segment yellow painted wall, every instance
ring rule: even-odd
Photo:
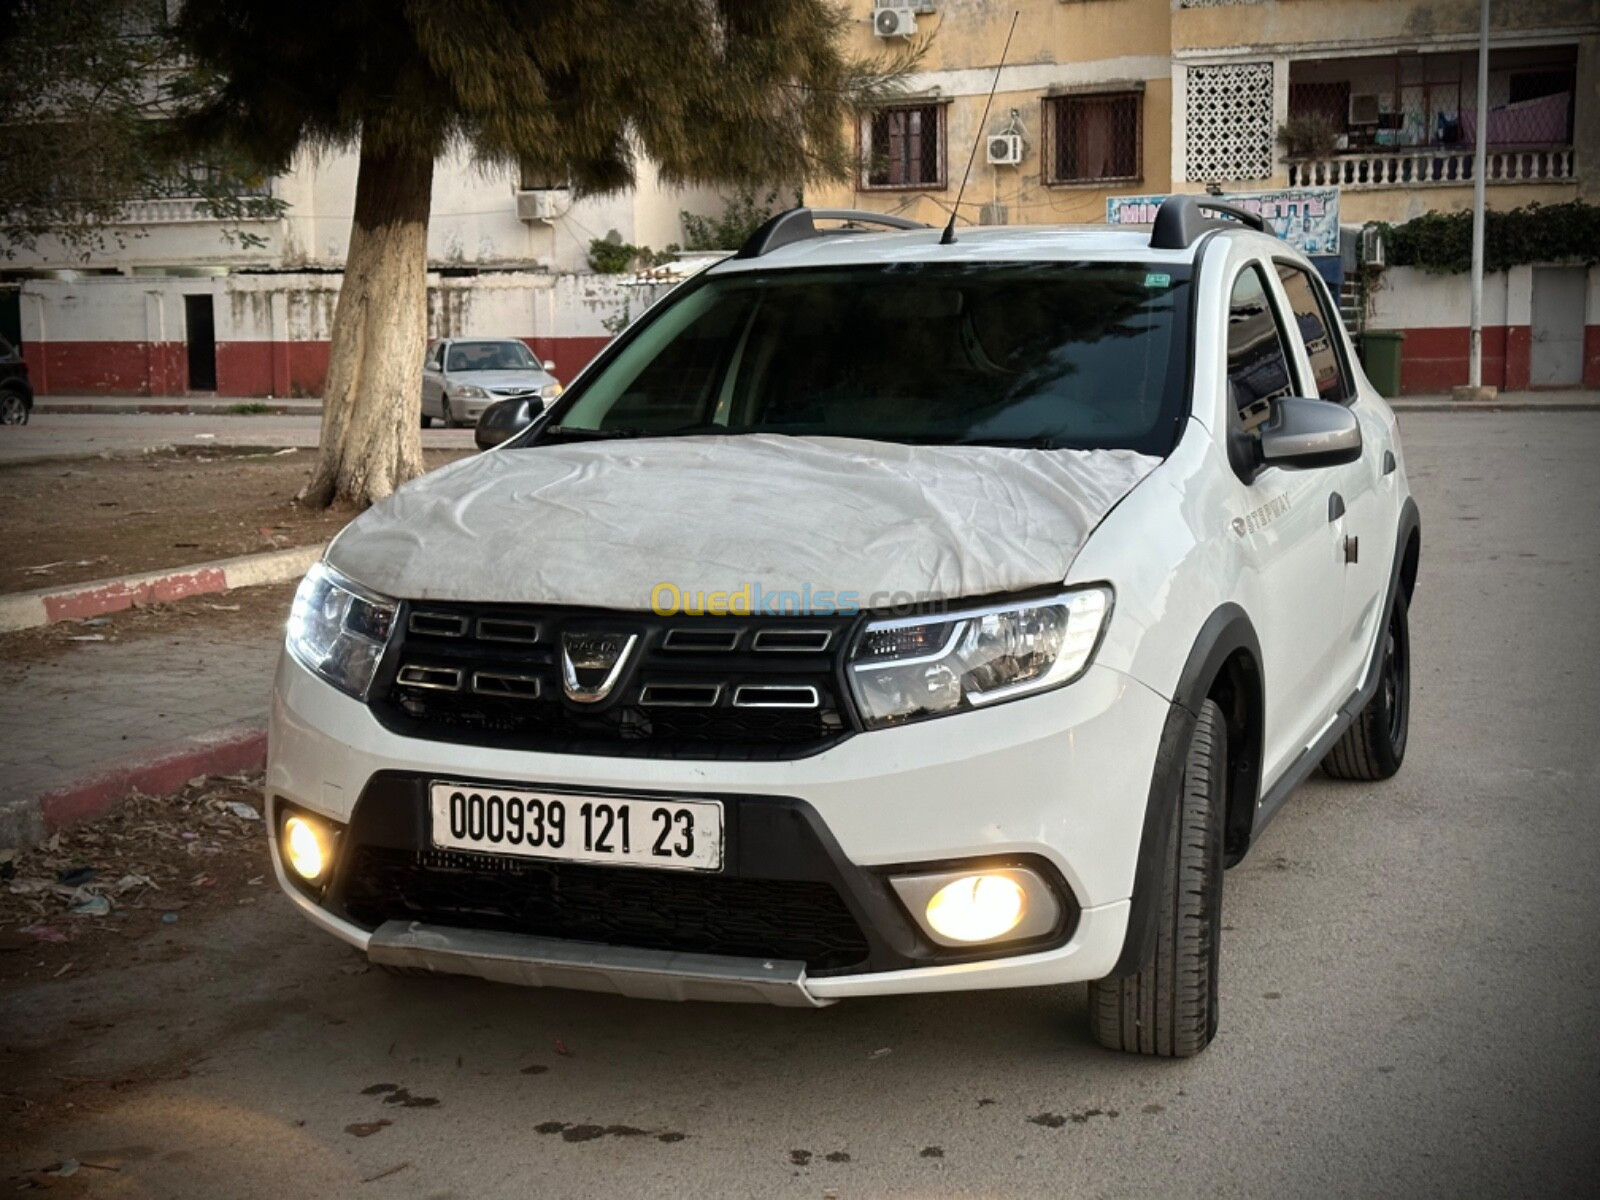
[[[1013,12],[1021,14],[985,132],[998,133],[1015,107],[1029,144],[1020,168],[988,166],[981,144],[962,205],[962,222],[978,222],[983,204],[1003,204],[1007,224],[1100,223],[1108,195],[1168,192],[1172,185],[1172,62],[1211,51],[1248,57],[1252,49],[1277,59],[1311,57],[1328,44],[1382,55],[1397,45],[1425,47],[1471,35],[1477,27],[1478,0],[1298,0],[1179,9],[1174,0],[936,0],[936,13],[918,16],[918,37],[928,41],[917,70],[905,81],[908,95],[946,97],[946,188],[923,193],[859,188],[855,181],[807,189],[809,204],[896,213],[937,224],[948,218]],[[1051,86],[1143,81],[1143,179],[1104,187],[1046,186],[1041,183],[1041,102]],[[1492,20],[1495,31],[1580,30],[1575,126],[1577,182],[1545,185],[1490,185],[1489,204],[1496,209],[1581,198],[1600,203],[1600,32],[1600,0],[1494,0]],[[1471,206],[1471,188],[1345,190],[1340,205],[1344,222],[1401,221],[1431,210],[1450,211]],[[850,48],[860,57],[893,54],[906,46],[900,39],[880,39],[871,32],[872,0],[848,0]],[[1279,160],[1272,179],[1236,183],[1244,190],[1287,186],[1287,167]],[[1200,183],[1176,184],[1179,190],[1199,191]]]
[[[917,15],[917,37],[928,42],[920,67],[925,70],[995,66],[1014,12],[1019,16],[1008,62],[1019,64],[1079,62],[1130,55],[1167,55],[1170,50],[1171,0],[936,0],[934,13]],[[845,7],[851,20],[850,45],[855,54],[865,57],[904,48],[902,39],[881,39],[871,31],[872,0],[846,0]]]
[[[1251,46],[1263,47],[1376,40],[1410,40],[1422,42],[1437,38],[1476,33],[1479,21],[1479,0],[1429,0],[1407,3],[1396,0],[1284,0],[1277,2],[1180,9],[1171,15],[1171,45],[1174,51]],[[1595,0],[1496,0],[1491,5],[1491,31],[1591,27],[1597,19]]]
[[[1107,195],[1168,191],[1171,161],[1170,0],[938,0],[936,14],[918,16],[918,38],[929,38],[916,72],[904,82],[907,95],[945,97],[947,188],[921,193],[860,188],[855,181],[807,189],[808,204],[895,213],[941,225],[949,216],[969,154],[980,132],[998,133],[1016,109],[1028,146],[1020,167],[989,166],[980,144],[962,204],[962,223],[978,223],[983,204],[1003,204],[1008,224],[1102,223]],[[1113,86],[1136,81],[1143,84],[1143,180],[1108,186],[1046,186],[1041,183],[1042,102],[1052,86]],[[898,39],[882,40],[870,31],[871,0],[851,0],[851,49],[860,57],[893,53],[904,47]],[[1014,10],[1018,13],[1016,30],[985,130],[978,125]]]

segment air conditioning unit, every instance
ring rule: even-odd
[[[1359,249],[1360,260],[1364,265],[1381,266],[1385,265],[1384,245],[1381,230],[1374,227],[1364,227],[1361,231]]]
[[[516,193],[517,215],[520,220],[527,222],[549,222],[563,214],[567,210],[570,193],[564,190],[541,189],[537,190],[520,190]]]
[[[1348,112],[1350,126],[1368,125],[1377,125],[1380,120],[1381,109],[1380,98],[1377,94],[1352,94],[1349,98]]]
[[[1020,134],[1006,133],[987,137],[986,154],[987,162],[992,165],[1017,165],[1021,163],[1024,153],[1023,139]]]
[[[899,37],[909,37],[915,34],[917,25],[914,12],[908,7],[896,7],[878,7],[873,14],[873,28],[876,35],[882,38]]]

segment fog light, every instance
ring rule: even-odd
[[[322,876],[328,864],[329,856],[322,834],[309,820],[295,814],[286,820],[283,827],[283,851],[286,861],[296,874],[308,881],[315,882]]]
[[[967,943],[995,940],[1010,932],[1020,923],[1026,911],[1026,897],[1021,885],[1005,875],[974,875],[960,878],[939,889],[928,902],[926,912],[927,925],[937,934],[952,941]]]
[[[936,944],[949,947],[968,947],[991,942],[1014,942],[1045,937],[1060,929],[1063,901],[1039,871],[1027,866],[1011,865],[974,869],[975,864],[966,868],[891,877],[890,882],[908,912]]]

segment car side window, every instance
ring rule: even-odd
[[[430,349],[425,361],[425,367],[434,370],[438,370],[440,366],[441,358],[444,343],[440,342],[434,344]]]
[[[1230,394],[1245,430],[1252,431],[1267,419],[1271,399],[1292,394],[1293,386],[1283,334],[1268,296],[1265,279],[1259,266],[1254,265],[1241,272],[1234,284],[1230,298],[1228,325],[1227,372]]]
[[[1343,358],[1335,325],[1338,318],[1329,312],[1324,292],[1304,269],[1287,263],[1277,263],[1277,271],[1289,303],[1299,335],[1304,345],[1312,371],[1314,395],[1337,404],[1349,400],[1354,394]]]

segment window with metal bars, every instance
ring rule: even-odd
[[[944,107],[941,103],[878,109],[866,115],[862,122],[862,186],[866,188],[945,188]]]
[[[1067,184],[1139,180],[1142,176],[1142,95],[1139,91],[1048,97],[1043,103],[1046,183]]]

